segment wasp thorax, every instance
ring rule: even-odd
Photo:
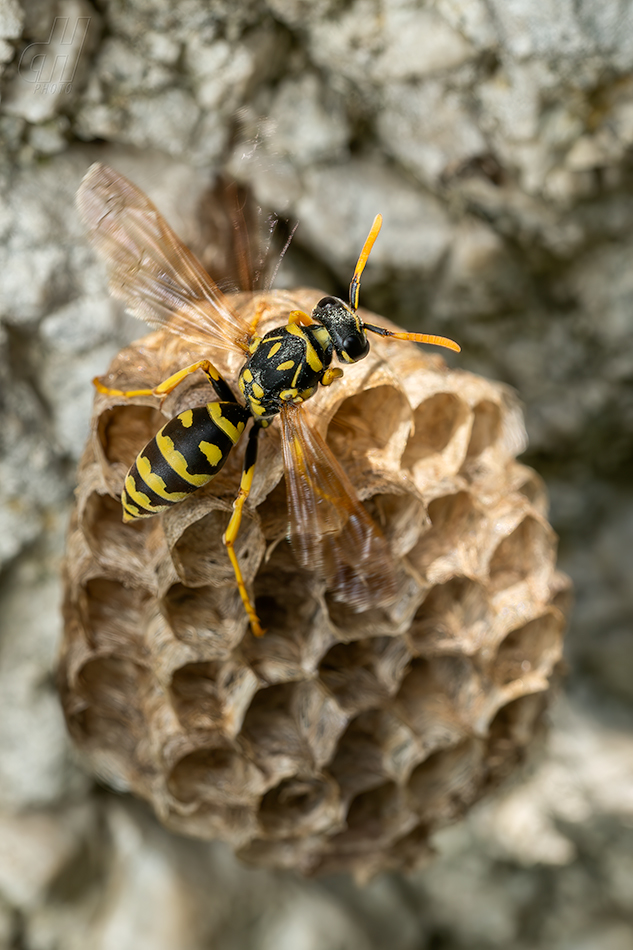
[[[328,296],[321,299],[312,311],[312,318],[326,327],[331,337],[333,346],[340,360],[347,362],[356,362],[367,356],[370,347],[360,319],[343,300],[332,296]]]

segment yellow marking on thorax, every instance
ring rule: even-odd
[[[245,381],[249,383],[252,382],[253,378],[252,372],[249,368],[245,368],[242,373],[241,376]]]
[[[271,358],[278,352],[281,347],[281,342],[275,342],[270,348],[266,358]]]
[[[140,476],[145,484],[156,494],[167,501],[176,502],[185,498],[188,493],[184,492],[170,492],[162,478],[152,471],[150,461],[141,454],[136,461],[137,468]],[[126,479],[126,490],[130,494]]]
[[[256,398],[261,399],[264,395],[264,391],[263,387],[259,384],[253,380],[252,387],[252,391]]]
[[[225,417],[219,403],[215,402],[207,405],[207,410],[211,418],[215,423],[231,440],[235,445],[244,431],[245,422],[241,421],[235,425]]]
[[[321,345],[325,348],[327,347],[329,340],[329,333],[325,326],[313,325],[312,330],[313,334]]]
[[[293,377],[291,385],[292,387],[296,387],[300,373],[301,373],[302,365],[300,362]]]
[[[302,338],[305,345],[305,358],[308,364],[313,371],[318,372],[323,369],[323,364],[318,355],[310,339],[301,326],[290,324],[285,329],[290,334]]]
[[[178,417],[182,423],[183,427],[188,428],[193,424],[193,413],[191,409],[181,412]]]
[[[287,360],[280,364],[276,366],[276,370],[280,371],[284,371],[292,368],[295,364],[295,360]]]

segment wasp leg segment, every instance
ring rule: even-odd
[[[122,398],[130,398],[140,396],[152,396],[164,397],[170,393],[189,375],[199,369],[203,371],[221,400],[225,401],[238,402],[229,386],[219,372],[209,360],[201,360],[177,372],[153,388],[125,391],[105,386],[98,376],[92,382],[99,393]]]
[[[323,374],[321,380],[321,384],[326,387],[331,385],[336,379],[343,377],[344,373],[342,369],[334,367],[336,368],[328,368]]]
[[[395,339],[435,345],[444,347],[452,350],[456,352],[460,352],[461,348],[458,344],[450,339],[440,336],[417,333],[397,332],[393,332],[381,327],[363,323],[363,328],[378,335],[385,337],[390,337]]]
[[[292,310],[288,316],[288,324],[291,325],[293,324],[307,326],[313,325],[314,321],[312,319],[306,312],[299,310]]]
[[[233,505],[233,512],[223,538],[235,575],[239,592],[254,635],[260,637],[264,635],[259,619],[251,602],[247,591],[234,547],[241,522],[243,508],[251,489],[257,458],[257,439],[260,429],[260,425],[253,425],[250,431],[245,454],[243,470],[239,491]]]

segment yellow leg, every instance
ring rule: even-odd
[[[340,378],[344,375],[343,371],[339,368],[335,367],[336,368],[328,368],[324,373],[321,380],[321,384],[326,387],[332,384],[335,380]]]
[[[307,326],[312,325],[314,322],[308,314],[300,310],[292,310],[288,316],[288,324],[297,324]]]
[[[92,382],[99,393],[124,398],[130,398],[140,396],[151,396],[164,397],[170,393],[189,375],[199,369],[203,371],[222,400],[236,401],[235,397],[224,379],[209,360],[201,360],[177,372],[153,388],[125,391],[117,389],[106,387],[98,376]]]
[[[235,575],[238,589],[254,635],[260,637],[264,635],[259,619],[251,602],[246,588],[235,550],[235,545],[242,517],[242,511],[251,489],[257,457],[257,438],[260,426],[254,425],[251,429],[245,455],[244,466],[238,495],[234,502],[232,515],[223,538]]]

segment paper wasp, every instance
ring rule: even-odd
[[[239,490],[224,538],[242,600],[254,635],[261,636],[263,631],[243,579],[235,549],[243,508],[249,494],[256,465],[258,433],[279,415],[289,514],[289,537],[300,564],[318,573],[335,596],[359,609],[392,602],[396,595],[395,574],[387,542],[356,496],[351,482],[319,433],[310,425],[300,404],[344,374],[340,368],[330,366],[335,353],[341,363],[356,363],[370,352],[366,332],[460,350],[455,342],[435,335],[395,332],[360,321],[358,307],[361,276],[383,220],[378,214],[359,257],[350,286],[348,303],[331,295],[320,299],[310,315],[301,311],[289,311],[286,324],[257,337],[258,309],[251,324],[237,313],[191,252],[184,246],[147,197],[122,175],[98,163],[91,167],[80,185],[76,203],[93,245],[108,264],[111,294],[124,301],[129,311],[152,326],[166,329],[212,354],[214,350],[238,352],[245,361],[236,381],[243,403],[206,356],[152,388],[126,391],[108,388],[98,377],[94,382],[99,392],[122,398],[145,396],[166,397],[192,372],[203,371],[219,400],[178,414],[142,449],[127,475],[121,498],[126,522],[160,513],[208,482],[219,472],[250,420],[251,424]]]

